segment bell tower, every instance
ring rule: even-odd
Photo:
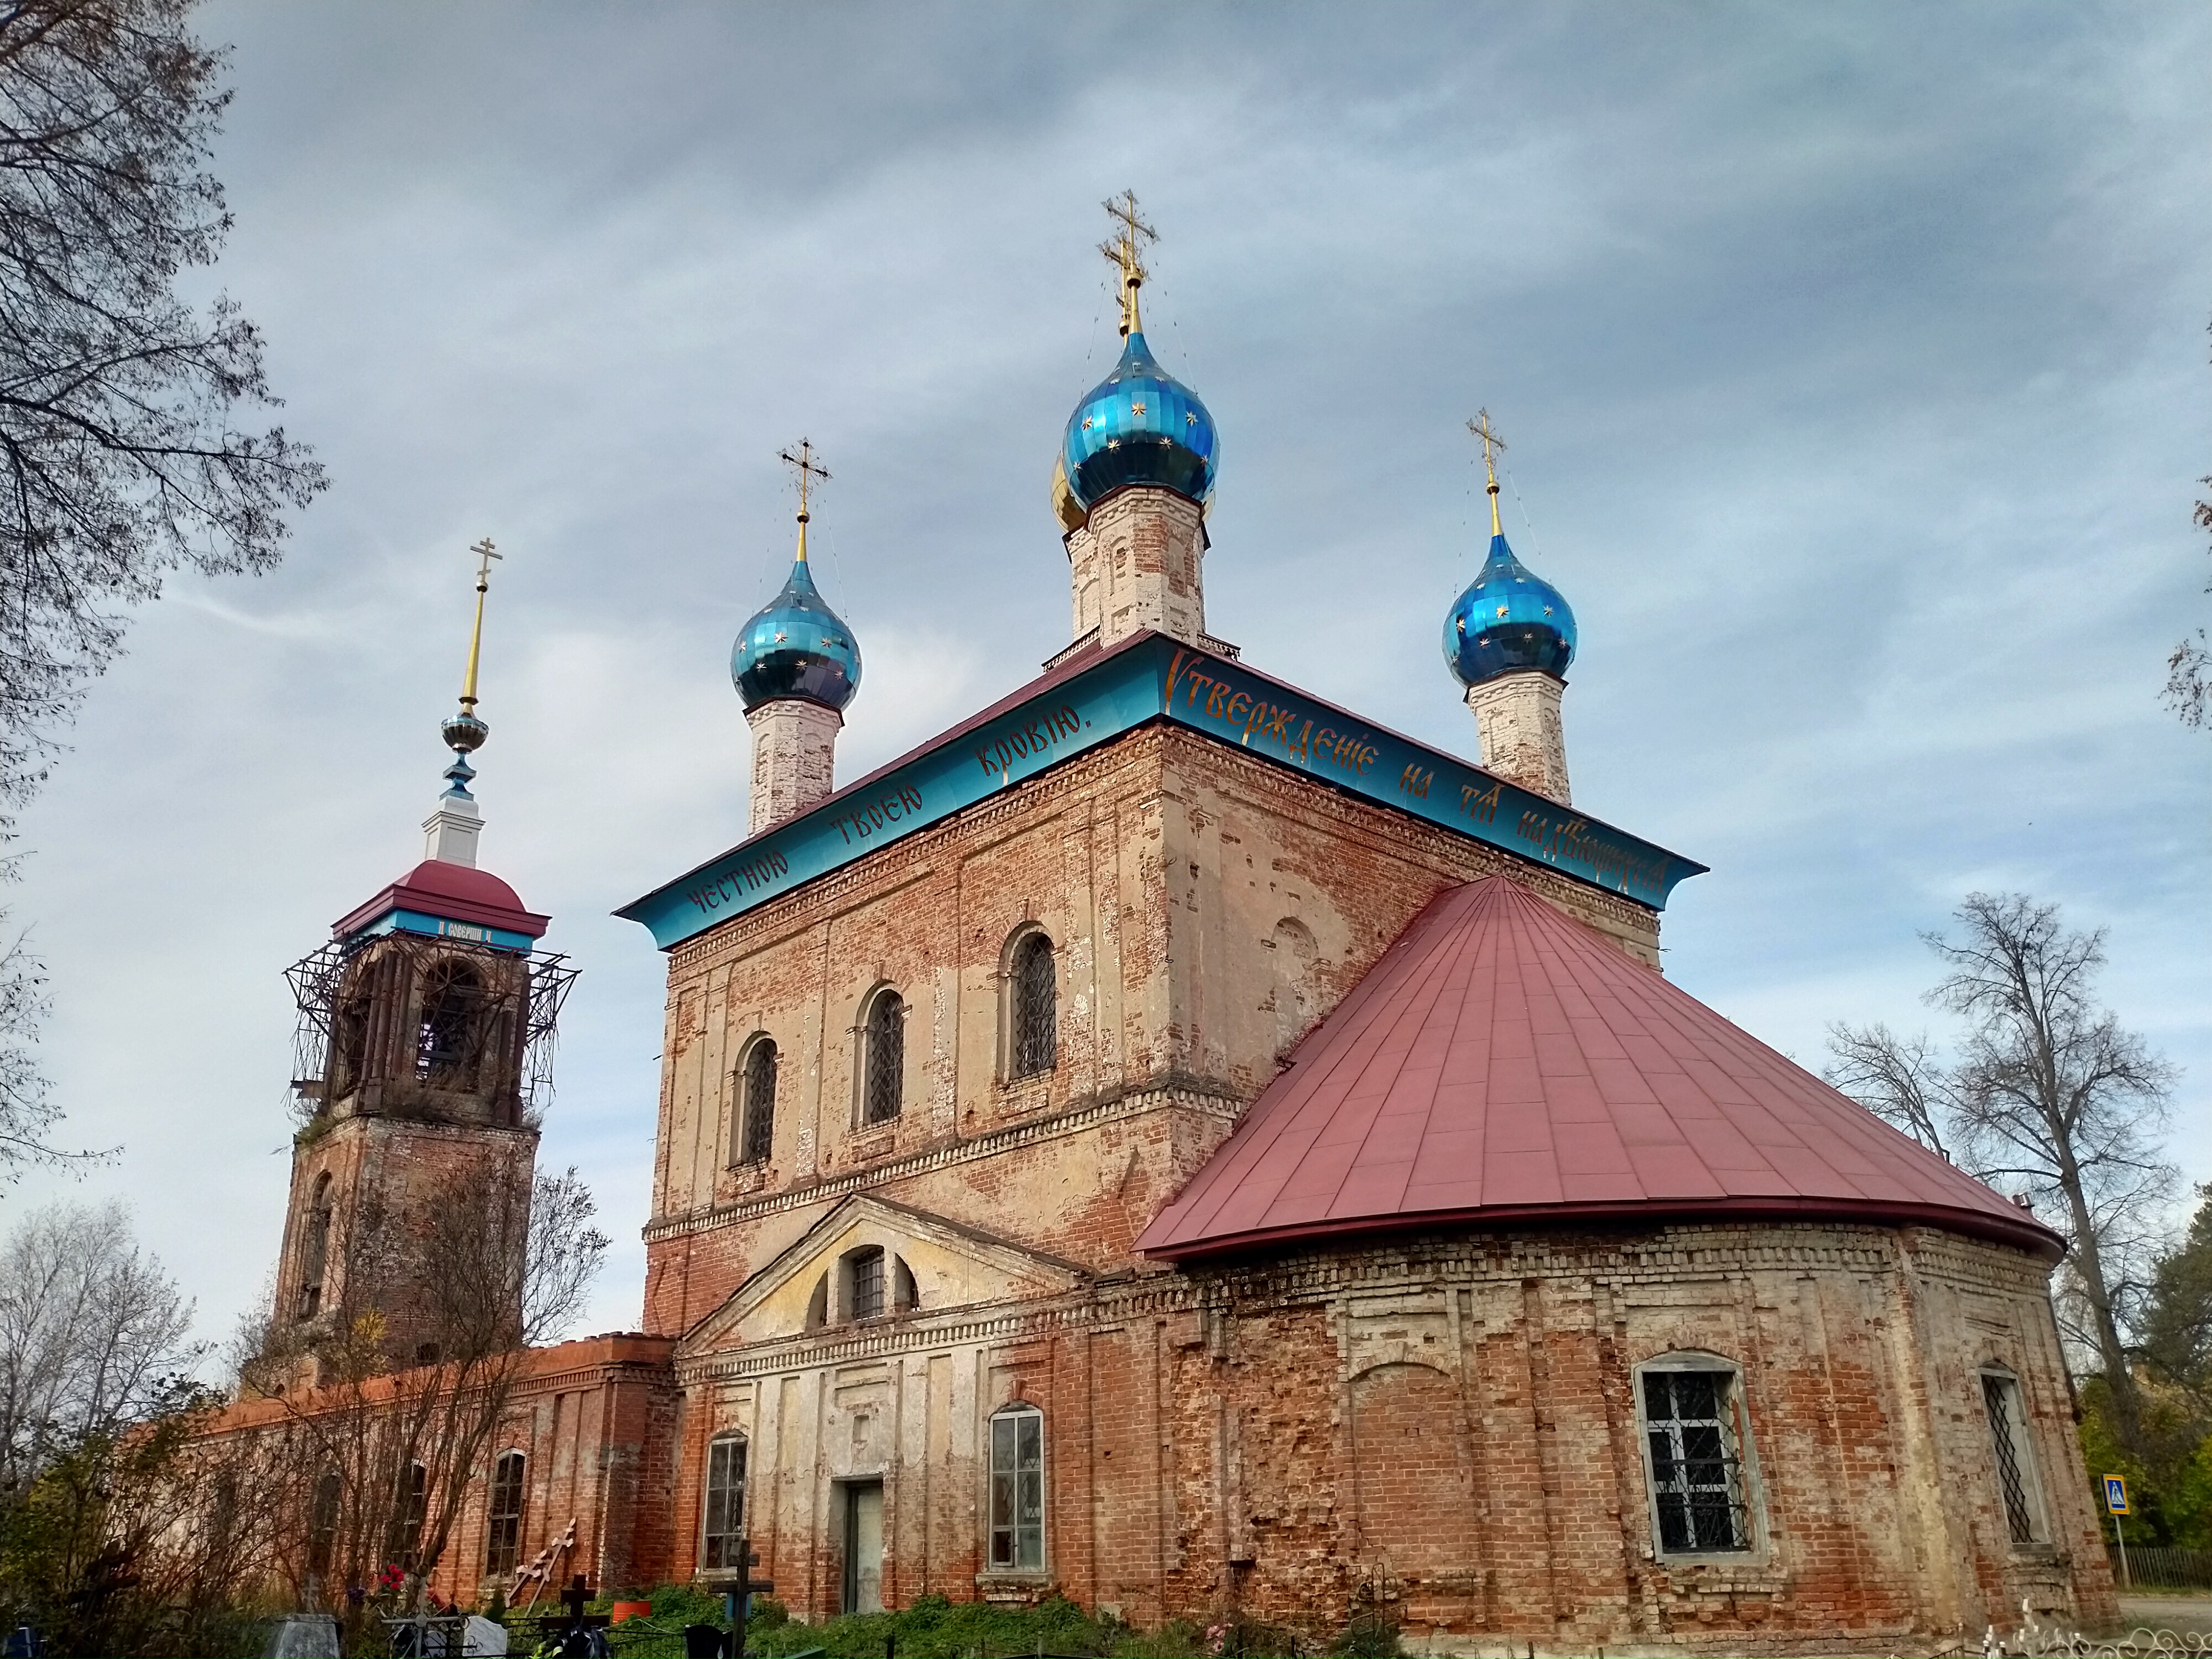
[[[485,1267],[450,1260],[451,1216],[475,1216],[497,1283],[514,1285],[514,1307],[495,1309],[490,1321],[520,1334],[520,1273],[554,1023],[575,970],[537,946],[550,918],[528,911],[506,881],[475,866],[482,819],[471,790],[470,757],[489,732],[475,711],[484,599],[494,548],[479,543],[476,617],[459,709],[441,728],[454,758],[444,774],[448,784],[427,822],[424,860],[334,923],[331,940],[287,970],[301,1013],[294,1085],[299,1119],[271,1331],[272,1343],[303,1350],[333,1338],[380,1346],[382,1364],[398,1368],[437,1360],[450,1344],[453,1290],[441,1276]]]

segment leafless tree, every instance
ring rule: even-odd
[[[188,1340],[193,1310],[155,1260],[132,1242],[127,1213],[118,1203],[99,1207],[60,1204],[30,1214],[0,1249],[0,1500],[21,1496],[58,1456],[90,1440],[112,1439],[156,1415],[202,1354]]]
[[[189,1653],[236,1644],[238,1608],[245,1589],[266,1574],[271,1534],[247,1497],[261,1484],[258,1447],[190,1449],[215,1401],[190,1375],[203,1352],[187,1340],[192,1310],[156,1261],[135,1243],[123,1207],[60,1205],[31,1213],[0,1248],[0,1595],[64,1651]]]
[[[2212,724],[2212,640],[2208,640],[2207,629],[2200,627],[2177,644],[2169,656],[2167,681],[2162,699],[2185,725],[2199,729]],[[2194,521],[2199,528],[2212,530],[2212,500],[2199,500],[2194,505]],[[2199,481],[2212,488],[2212,475]]]
[[[240,410],[273,404],[257,328],[226,298],[198,313],[174,292],[180,274],[216,261],[232,222],[207,161],[228,95],[216,84],[222,60],[188,31],[189,0],[0,0],[0,845],[12,837],[15,816],[46,776],[57,732],[123,643],[126,607],[155,598],[168,571],[262,572],[278,562],[288,510],[301,507],[325,484],[320,466],[278,426],[257,434],[238,428]],[[0,959],[0,1163],[52,1152],[45,1134],[55,1115],[25,1044],[40,1004],[38,966],[17,945]]]
[[[368,1218],[348,1231],[342,1284],[368,1286],[358,1301],[349,1290],[332,1319],[301,1341],[277,1329],[245,1372],[247,1388],[285,1401],[289,1468],[284,1502],[296,1540],[288,1552],[292,1581],[302,1602],[333,1605],[348,1585],[369,1585],[385,1565],[399,1565],[420,1583],[450,1548],[471,1491],[507,1416],[527,1347],[557,1338],[580,1313],[609,1241],[591,1224],[596,1206],[574,1169],[524,1182],[488,1164],[446,1180],[399,1214]],[[390,1316],[368,1297],[393,1304]]]
[[[94,1160],[106,1154],[65,1151],[54,1146],[51,1133],[62,1115],[33,1052],[47,1005],[46,972],[20,932],[0,942],[0,1180],[13,1180],[25,1164]],[[0,859],[0,881],[10,873],[6,860]],[[0,909],[0,929],[7,925],[7,912]]]
[[[7,602],[0,627],[0,807],[12,807],[38,780],[44,738],[120,647],[123,624],[114,605],[157,597],[165,571],[257,572],[274,566],[286,531],[284,509],[302,507],[325,483],[319,465],[278,427],[256,435],[234,428],[237,409],[272,404],[258,330],[227,300],[200,316],[173,292],[183,270],[215,263],[231,225],[221,185],[205,167],[229,94],[216,85],[223,56],[204,46],[186,27],[191,0],[21,0],[0,9],[0,553]]]
[[[1830,1078],[1875,1111],[1942,1152],[1943,1136],[1969,1173],[2026,1194],[2069,1240],[2067,1291],[2061,1312],[2077,1343],[2094,1353],[2111,1389],[2118,1431],[2133,1442],[2141,1413],[2125,1334],[2142,1293],[2153,1231],[2178,1176],[2160,1152],[2175,1070],[2096,1002],[2093,982],[2106,961],[2104,933],[2066,929],[2056,908],[2020,895],[1972,894],[1954,912],[1957,936],[1923,935],[1948,970],[1927,999],[1961,1018],[1965,1027],[1954,1059],[1938,1062],[1924,1038],[1902,1039],[1883,1027],[1832,1027]]]
[[[1857,1029],[1838,1021],[1827,1028],[1832,1060],[1826,1073],[1827,1079],[1886,1121],[1948,1161],[1956,1162],[1942,1139],[1943,1125],[1958,1109],[1950,1075],[1935,1058],[1926,1033],[1901,1036],[1881,1023]]]

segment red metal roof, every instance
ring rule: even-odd
[[[1840,1218],[1936,1224],[2024,1247],[2055,1259],[2063,1243],[2048,1228],[1510,879],[1497,876],[1440,894],[1312,1034],[1205,1166],[1136,1241],[1139,1252],[1174,1259],[1240,1251],[1295,1240],[1446,1224],[1489,1226],[1555,1222]]]
[[[485,871],[437,860],[428,860],[333,925],[333,933],[343,936],[375,921],[394,909],[405,909],[441,918],[490,927],[539,939],[546,931],[550,918],[527,911],[509,884]]]

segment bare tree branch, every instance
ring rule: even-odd
[[[1926,1033],[1901,1037],[1880,1023],[1858,1029],[1838,1021],[1828,1027],[1828,1045],[1833,1060],[1824,1073],[1827,1080],[1881,1118],[1948,1161],[1954,1161],[1942,1138],[1941,1126],[1954,1108],[1948,1075],[1933,1059]]]

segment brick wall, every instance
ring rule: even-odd
[[[1655,965],[1658,924],[1649,909],[1188,732],[1142,730],[686,943],[672,951],[644,1326],[672,1335],[689,1329],[849,1191],[862,1187],[1103,1269],[1128,1267],[1127,1243],[1274,1075],[1279,1055],[1333,1006],[1428,901],[1449,884],[1508,872]],[[1057,1064],[1047,1076],[1006,1080],[1005,958],[1008,939],[1034,924],[1053,938],[1060,980]],[[889,984],[905,1000],[903,1109],[890,1125],[860,1127],[862,1012],[871,994]],[[764,1163],[737,1166],[738,1071],[746,1044],[765,1034],[780,1053],[772,1153]]]
[[[884,1483],[886,1596],[1035,1597],[1051,1587],[1139,1622],[1243,1611],[1324,1635],[1363,1607],[1379,1607],[1438,1651],[1638,1646],[1711,1650],[1887,1650],[1972,1634],[2021,1602],[2086,1620],[2112,1611],[2112,1589],[2077,1453],[2041,1263],[2008,1249],[1929,1231],[1806,1224],[1425,1239],[1291,1254],[1271,1264],[1099,1279],[1058,1297],[915,1314],[750,1346],[678,1349],[684,1408],[671,1573],[696,1559],[700,1478],[714,1433],[743,1433],[751,1451],[750,1525],[782,1596],[811,1618],[839,1610],[838,1495],[853,1479]],[[1687,1352],[1739,1365],[1755,1548],[1701,1559],[1669,1558],[1656,1547],[1633,1382],[1637,1365]],[[1049,1570],[1037,1579],[983,1571],[988,1421],[1012,1400],[1046,1413]],[[2043,1503],[2039,1540],[2016,1547],[2007,1535],[1978,1377],[1992,1363],[2022,1378]]]

